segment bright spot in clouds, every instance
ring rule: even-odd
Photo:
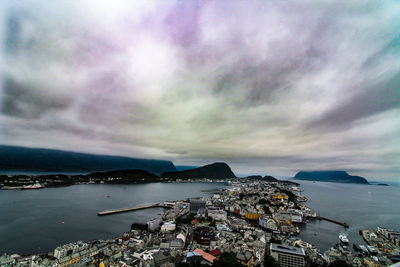
[[[213,1],[108,1],[104,0],[66,1],[15,1],[5,0],[0,14],[1,80],[0,140],[3,144],[62,149],[85,152],[168,159],[179,165],[200,165],[217,161],[227,161],[239,175],[254,173],[280,175],[292,175],[300,169],[343,169],[370,179],[398,179],[400,174],[400,2],[396,1]]]

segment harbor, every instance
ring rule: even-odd
[[[76,196],[82,197],[79,203],[84,205],[89,197],[81,196],[81,192],[91,192],[90,199],[96,199],[96,208],[91,209],[88,219],[92,221],[94,213],[102,218],[94,221],[92,225],[111,223],[115,223],[114,230],[123,229],[109,238],[96,239],[83,237],[75,240],[92,240],[58,246],[50,255],[57,255],[57,260],[44,256],[36,257],[7,258],[16,262],[33,262],[37,265],[42,260],[67,264],[86,260],[98,264],[102,261],[109,265],[117,260],[133,264],[145,263],[150,256],[157,260],[162,255],[152,250],[154,247],[169,255],[169,259],[174,260],[176,251],[185,260],[189,260],[194,251],[217,252],[235,251],[235,256],[251,266],[261,262],[259,255],[263,255],[262,244],[280,242],[282,246],[303,248],[305,255],[320,263],[341,260],[351,263],[363,264],[369,262],[387,266],[391,260],[379,244],[363,246],[363,241],[358,233],[358,229],[364,229],[350,220],[351,226],[350,230],[343,231],[345,218],[351,218],[338,213],[329,213],[327,209],[316,208],[324,212],[323,216],[314,212],[314,209],[308,208],[308,202],[314,199],[307,195],[308,201],[293,198],[291,185],[283,183],[266,183],[247,180],[213,193],[209,192],[218,184],[194,183],[157,183],[144,185],[126,186],[104,185],[83,185],[45,190],[37,190],[6,192],[8,194],[17,194],[22,196],[40,198],[49,194],[54,194],[53,198],[62,195],[68,201]],[[334,237],[328,241],[328,248],[321,251],[320,243],[314,242],[320,238],[327,240],[324,235],[329,231],[314,230],[313,225],[334,231]],[[75,228],[70,219],[62,218],[56,224],[62,229]],[[374,236],[373,232],[380,238],[381,234],[371,230],[366,236],[367,240]],[[178,195],[185,201],[164,201]],[[64,257],[63,250],[69,251],[72,247],[73,254],[69,257]],[[311,233],[311,238],[302,238],[302,231]],[[351,234],[356,227],[358,239]],[[109,254],[114,250],[124,252],[121,254]],[[141,198],[149,193],[150,191],[153,198]],[[392,254],[396,253],[396,246],[392,245]],[[133,252],[138,250],[143,251],[140,255]],[[198,198],[191,198],[200,194],[203,196]],[[380,186],[379,190],[389,190]],[[61,191],[70,193],[60,195]],[[164,191],[172,193],[163,195]],[[89,256],[95,253],[99,256]],[[318,185],[310,183],[313,187]],[[126,197],[131,197],[127,202]],[[139,199],[135,201],[134,196]]]

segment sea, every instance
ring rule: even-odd
[[[216,189],[226,188],[225,184],[217,183],[150,183],[135,185],[108,185],[104,184],[78,185],[55,188],[47,188],[39,190],[0,190],[0,254],[7,253],[29,254],[49,252],[60,245],[80,240],[107,239],[118,237],[123,233],[130,230],[130,225],[135,222],[144,223],[151,219],[159,216],[163,212],[162,208],[150,209],[99,217],[97,212],[106,210],[124,208],[157,202],[178,200],[209,195]],[[303,226],[299,237],[306,241],[316,245],[323,252],[338,242],[338,236],[342,231],[347,233],[351,243],[363,244],[363,240],[358,233],[359,229],[373,229],[379,226],[400,230],[400,186],[394,185],[387,186],[329,183],[303,181],[298,181],[301,185],[302,193],[309,198],[307,205],[322,216],[349,223],[350,227],[346,229],[338,225],[324,221],[316,221],[310,222]]]
[[[339,225],[327,221],[319,220],[309,222],[302,228],[299,237],[305,241],[315,245],[323,252],[327,250],[337,243],[340,243],[338,236],[341,232],[347,234],[350,244],[366,244],[359,233],[360,229],[376,229],[380,227],[392,229],[400,231],[400,184],[396,183],[392,183],[388,186],[375,185],[353,184],[322,182],[303,181],[295,180],[304,192],[300,192],[308,198],[306,205],[316,212],[321,216],[341,222],[346,222],[350,227],[346,229]]]

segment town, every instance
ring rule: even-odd
[[[400,261],[400,233],[389,229],[361,230],[360,232],[368,245],[354,245],[352,250],[345,238],[323,254],[314,244],[307,243],[296,236],[309,220],[324,219],[306,206],[307,199],[297,184],[289,181],[269,182],[257,179],[243,179],[225,180],[229,185],[228,189],[214,191],[206,197],[160,203],[155,204],[164,207],[164,212],[161,217],[154,218],[145,224],[132,223],[130,230],[111,240],[78,241],[74,243],[62,245],[46,254],[23,256],[15,254],[11,255],[4,254],[0,259],[0,266],[30,266],[34,267],[49,266],[139,266],[143,267],[160,266],[278,266],[286,267],[300,266],[389,266]],[[347,224],[325,218],[330,221],[348,227]],[[103,213],[98,214],[112,216],[113,212]],[[208,182],[208,178],[200,181]]]

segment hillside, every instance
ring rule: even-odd
[[[348,183],[369,184],[369,183],[365,178],[358,176],[354,176],[350,175],[345,171],[300,171],[295,175],[294,179],[303,180],[319,181],[324,182],[329,182]]]
[[[159,176],[153,174],[143,170],[114,170],[116,171],[97,172],[85,175],[71,177],[74,179],[80,179],[85,178],[85,180],[90,179],[109,179],[108,183],[120,183],[125,184],[145,182],[158,182],[160,178]]]
[[[275,182],[279,181],[275,178],[271,176],[266,176],[262,177],[261,175],[253,175],[245,177],[248,179],[259,180],[261,180],[269,182]]]
[[[278,182],[279,180],[271,176],[265,176],[264,175],[263,180],[270,182]]]
[[[225,163],[213,163],[205,166],[193,169],[175,172],[167,172],[160,175],[167,178],[182,179],[203,178],[218,179],[235,178],[236,177],[229,166]]]
[[[120,169],[139,169],[154,173],[161,173],[171,171],[177,171],[174,165],[171,161],[133,158],[117,156],[99,155],[73,152],[58,150],[20,147],[0,145],[0,170],[13,170],[36,171],[61,172],[78,172],[101,171],[106,171]]]

